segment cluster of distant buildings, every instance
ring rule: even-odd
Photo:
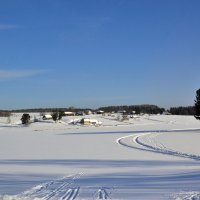
[[[63,112],[63,116],[82,116],[94,114],[102,114],[105,112],[101,110],[100,110],[96,112],[95,113],[89,110],[85,111],[79,111],[75,112],[71,111],[67,111]],[[52,119],[52,115],[49,114],[45,114],[41,117],[43,117],[43,120]]]
[[[95,114],[105,115],[107,114],[109,116],[116,116],[117,113],[117,120],[122,121],[129,120],[129,118],[139,119],[139,115],[136,115],[136,112],[134,111],[129,112],[129,113],[125,110],[120,110],[116,113],[117,112],[112,112],[106,113],[102,110],[99,110],[95,112],[93,112],[90,110],[87,110],[83,111],[75,111],[77,112],[71,111],[67,111],[63,112],[63,116],[83,116],[83,118],[76,120],[74,120],[70,123],[75,124],[93,125],[99,125],[103,124],[95,119],[92,119],[84,117],[85,116]],[[50,114],[44,114],[42,117],[43,120],[50,120],[52,119],[52,115]],[[170,113],[166,111],[162,114],[169,115]],[[141,112],[140,115],[143,115]]]
[[[96,114],[103,114],[104,112],[105,111],[100,110],[96,112],[95,113],[89,110],[85,111],[79,111],[75,112],[71,111],[67,111],[63,112],[63,116],[82,116]],[[70,123],[75,124],[93,125],[101,125],[102,123],[95,119],[91,119],[83,117],[83,118],[76,120],[74,120]],[[50,114],[44,114],[43,116],[42,114],[42,119],[45,120],[50,120],[52,119],[52,115]]]

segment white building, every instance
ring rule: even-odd
[[[63,113],[65,114],[63,115],[68,116],[75,116],[75,112],[67,111]]]
[[[53,119],[51,118],[53,117],[49,114],[45,114],[47,115],[43,115],[43,120]]]

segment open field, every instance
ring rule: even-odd
[[[122,122],[116,120],[116,117],[109,116],[95,115],[87,116],[98,120],[102,122],[101,126],[93,126],[73,125],[68,123],[78,117],[64,117],[61,123],[55,123],[50,120],[37,122],[25,127],[20,124],[20,118],[22,114],[15,114],[11,119],[11,124],[6,124],[6,118],[0,118],[0,199],[53,199],[65,199],[69,200],[76,199],[134,199],[138,200],[147,199],[174,199],[179,200],[200,199],[200,148],[199,144],[200,138],[200,122],[191,116],[183,116],[145,115],[138,118]],[[38,118],[40,114],[32,114]]]

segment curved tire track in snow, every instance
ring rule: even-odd
[[[178,129],[173,130],[165,130],[147,131],[141,132],[137,134],[130,135],[119,138],[115,141],[119,144],[126,147],[135,149],[157,153],[165,154],[173,156],[184,157],[182,158],[187,158],[200,161],[200,155],[196,155],[187,153],[185,153],[170,149],[166,147],[162,144],[157,142],[155,139],[155,136],[153,141],[151,141],[152,145],[148,144],[141,140],[141,136],[142,137],[149,135],[154,136],[156,133],[157,135],[157,136],[162,133],[177,132],[185,132],[196,131],[200,131],[200,129]]]

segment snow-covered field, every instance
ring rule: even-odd
[[[0,118],[0,199],[10,200],[19,199],[25,200],[34,199],[52,200],[61,199],[65,200],[82,199],[94,200],[99,199],[127,199],[144,200],[148,199],[155,200],[160,199],[193,200],[200,199],[200,122],[191,116],[179,116],[145,115],[138,118],[122,122],[116,120],[117,117],[96,115],[87,116],[102,122],[102,126],[86,126],[69,124],[70,121],[75,120],[79,117],[64,117],[61,123],[55,123],[50,120],[37,122],[25,127],[20,124],[20,118],[22,114],[15,114],[11,119],[11,124],[7,124],[6,118]],[[38,118],[40,114],[32,114]]]

